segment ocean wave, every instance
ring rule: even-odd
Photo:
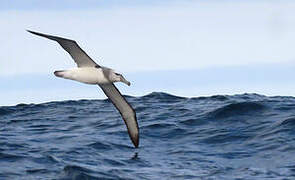
[[[285,126],[290,127],[290,128],[295,126],[295,117],[289,117],[291,118],[284,119],[281,123],[282,126]]]
[[[0,165],[0,179],[125,179],[235,179],[239,177],[247,179],[263,179],[267,178],[280,179],[291,179],[295,176],[294,172],[295,162],[294,156],[295,130],[295,97],[270,97],[257,94],[221,95],[187,98],[160,92],[156,92],[140,97],[125,96],[136,111],[140,130],[140,147],[136,150],[130,141],[124,122],[123,122],[120,115],[108,100],[87,100],[51,102],[40,104],[21,104],[14,106],[0,107]]]
[[[0,107],[0,116],[8,115],[14,112],[11,108],[7,107]]]
[[[238,103],[234,103],[228,104],[209,113],[209,117],[210,116],[217,119],[222,118],[234,117],[236,116],[247,115],[252,116],[253,114],[257,114],[256,115],[263,112],[267,107],[261,103],[257,102],[236,102]]]
[[[90,174],[94,173],[93,172],[92,170],[75,165],[68,165],[64,167],[63,172],[64,175],[63,176],[60,180],[64,180],[69,179],[79,180],[94,179],[94,180],[96,179],[98,180],[99,178],[100,177],[96,177]]]

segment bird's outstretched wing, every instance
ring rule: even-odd
[[[136,116],[136,114],[134,110],[131,106],[121,94],[118,89],[117,89],[113,83],[109,84],[101,84],[99,85],[102,89],[108,98],[109,98],[116,108],[120,113],[127,127],[129,135],[135,147],[138,147],[139,143],[139,130],[137,121]]]
[[[27,31],[33,34],[47,38],[51,40],[57,41],[63,48],[63,49],[67,51],[73,59],[79,68],[80,67],[96,67],[94,66],[101,67],[91,59],[79,46],[74,40],[67,39],[55,36],[53,36],[36,32],[28,30]]]

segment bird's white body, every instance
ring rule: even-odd
[[[75,68],[67,70],[61,71],[56,71],[55,74],[56,76],[61,77],[67,79],[73,80],[84,83],[89,84],[105,84],[114,82],[115,81],[111,81],[109,77],[106,77],[105,73],[103,72],[102,68],[88,67],[84,67],[80,68]]]

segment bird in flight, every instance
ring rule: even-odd
[[[116,73],[113,69],[99,65],[90,58],[79,46],[74,40],[72,40],[60,37],[49,35],[27,30],[29,32],[35,35],[41,36],[57,42],[62,46],[62,48],[68,52],[77,65],[77,67],[67,70],[55,71],[54,74],[55,76],[80,82],[88,84],[92,84],[100,86],[100,87],[116,108],[120,113],[124,121],[128,131],[130,139],[136,148],[138,147],[139,143],[139,130],[135,111],[132,107],[121,94],[114,84],[116,82],[122,82],[130,86],[130,82],[125,79],[122,74]]]

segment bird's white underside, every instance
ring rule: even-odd
[[[89,84],[105,84],[114,82],[115,81],[111,81],[108,77],[105,77],[105,75],[103,72],[102,68],[88,67],[84,67],[80,68],[74,68],[60,72],[60,77],[67,79],[73,80],[84,83]]]

